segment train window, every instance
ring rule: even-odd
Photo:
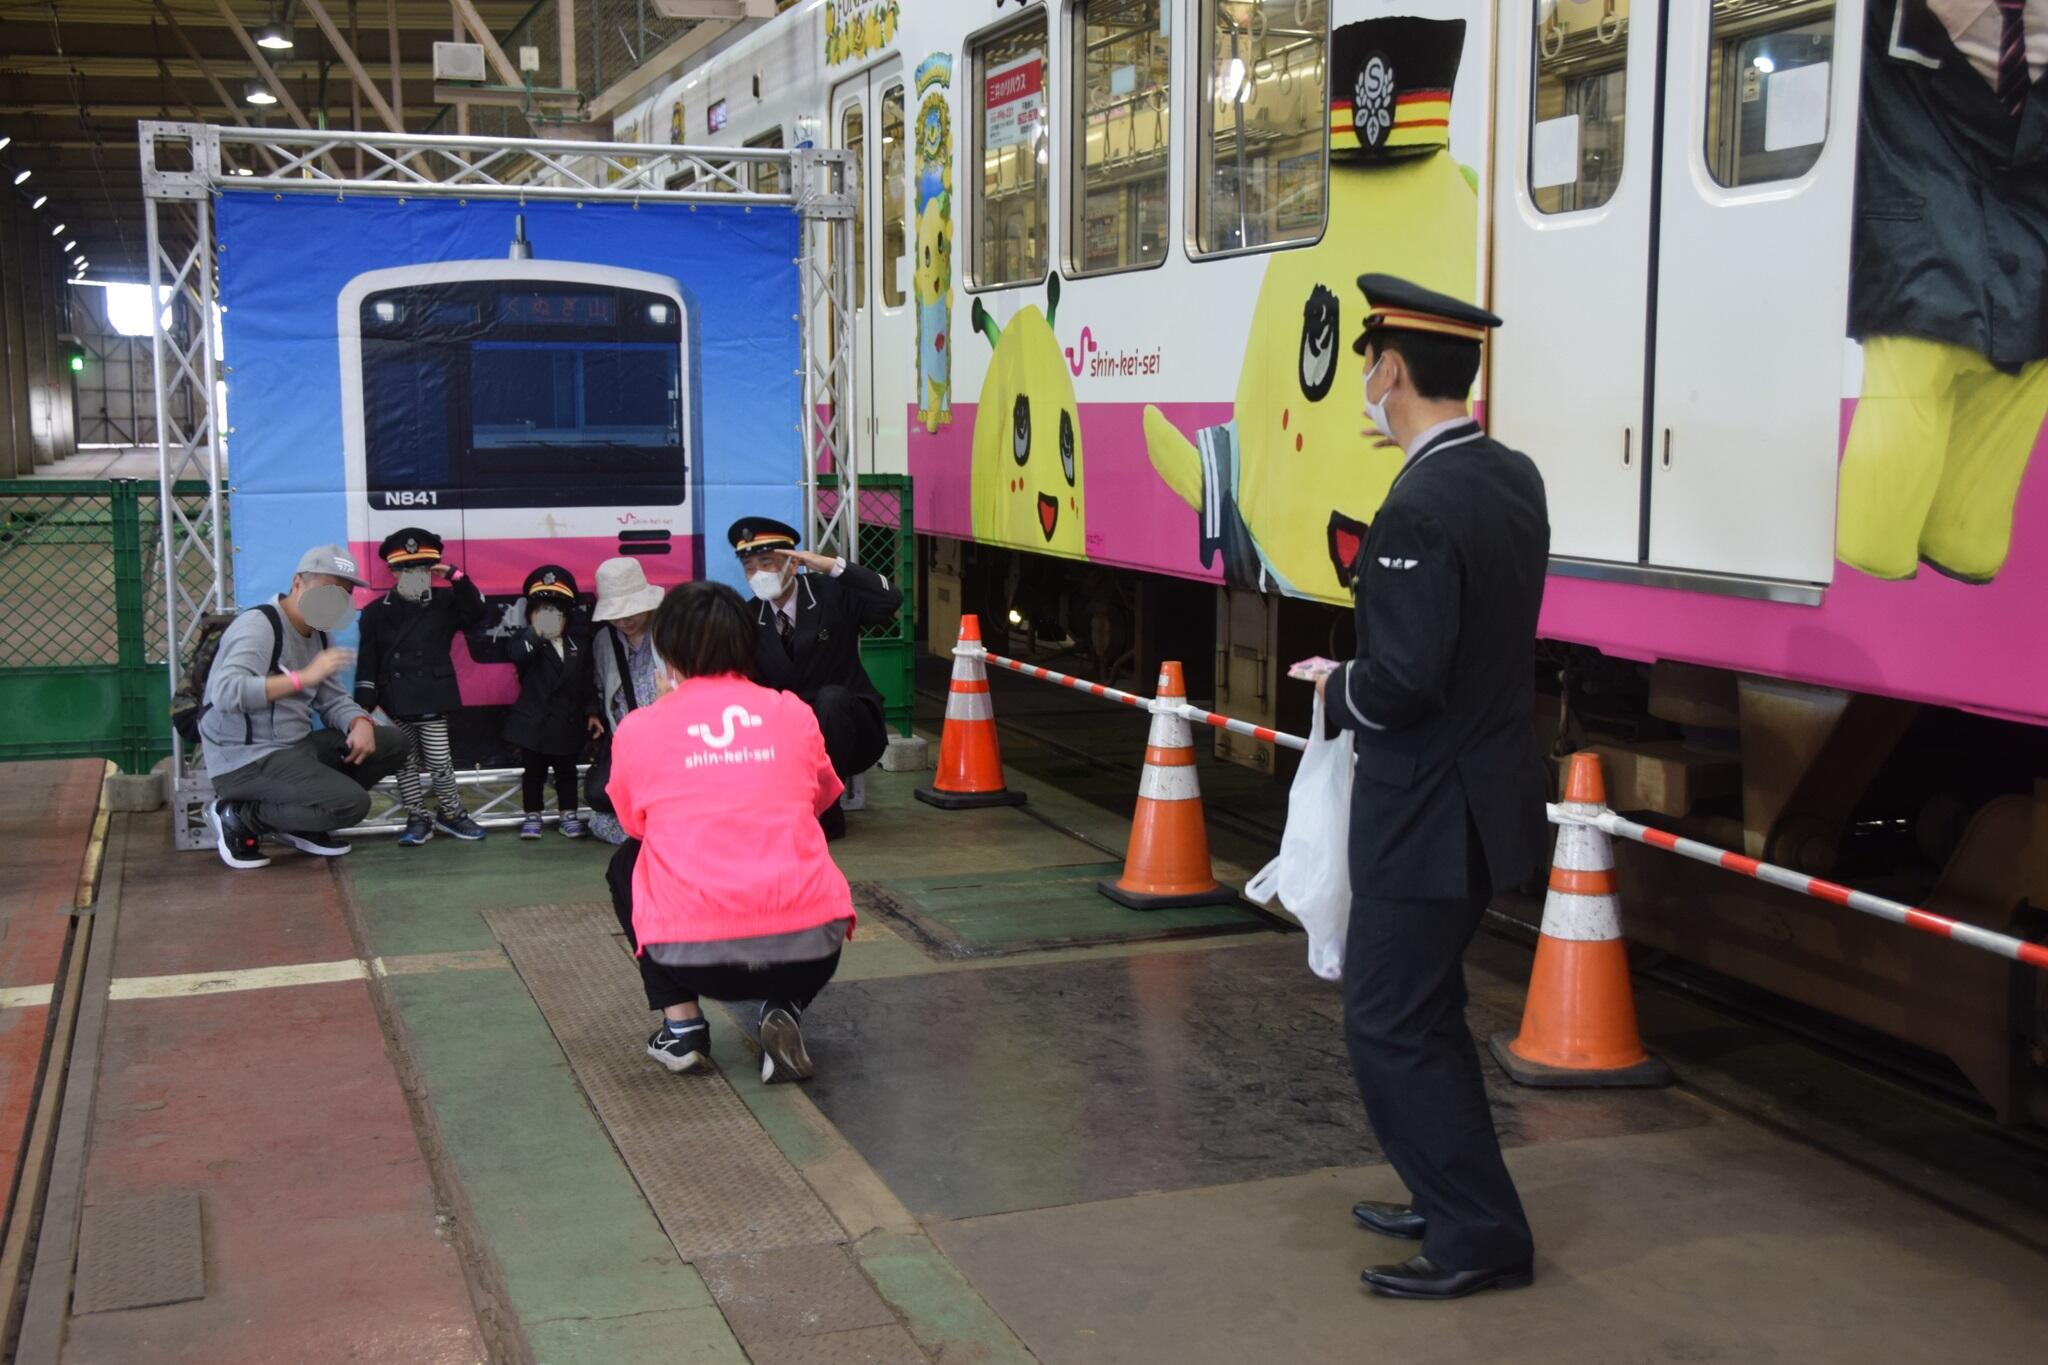
[[[1076,178],[1066,242],[1066,266],[1072,275],[1161,265],[1166,255],[1170,105],[1170,49],[1162,0],[1094,0],[1076,7],[1072,25],[1075,106],[1071,137]]]
[[[1620,182],[1623,166],[1630,0],[1535,0],[1537,16],[1528,182],[1535,207],[1549,215],[1595,209],[1611,199]]]
[[[1198,67],[1204,82],[1197,108],[1192,254],[1207,255],[1279,246],[1318,239],[1325,223],[1328,177],[1329,102],[1326,95],[1329,44],[1329,8],[1325,0],[1200,0]]]
[[[1708,99],[1705,157],[1716,182],[1730,188],[1794,179],[1804,175],[1818,160],[1828,133],[1834,18],[1833,0],[1716,0],[1708,52]]]
[[[880,108],[882,140],[880,150],[881,173],[877,185],[880,232],[880,286],[884,305],[893,309],[904,305],[906,283],[902,273],[907,251],[905,217],[906,175],[906,120],[904,87],[897,83],[883,93]]]
[[[755,193],[770,194],[784,193],[781,164],[777,162],[752,162],[750,166],[750,187]],[[779,127],[749,140],[744,145],[750,148],[779,149],[784,146],[782,133]]]
[[[861,195],[854,198],[854,221],[852,230],[854,275],[853,299],[856,312],[866,306],[866,274],[865,203]],[[854,102],[843,110],[841,118],[841,147],[850,152],[855,166],[863,165],[865,141],[865,115],[863,106]]]
[[[968,278],[977,289],[1041,281],[1049,266],[1049,145],[1045,114],[1047,19],[1043,9],[974,48],[973,144],[980,155],[980,174],[972,176],[972,235]]]

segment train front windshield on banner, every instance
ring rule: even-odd
[[[434,506],[571,506],[680,500],[687,472],[681,417],[681,308],[672,298],[624,287],[528,289],[493,280],[407,287],[370,294],[361,305],[366,494],[373,508],[392,493],[434,494]]]

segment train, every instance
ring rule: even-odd
[[[846,148],[858,161],[863,198],[852,261],[858,470],[912,476],[926,643],[944,652],[965,609],[1011,649],[1077,653],[1103,676],[1144,676],[1158,657],[1182,657],[1221,711],[1298,730],[1308,698],[1283,680],[1289,660],[1350,649],[1351,559],[1404,456],[1363,414],[1362,372],[1349,356],[1366,271],[1398,274],[1500,313],[1473,404],[1488,429],[1543,470],[1553,530],[1533,724],[1554,753],[1592,747],[1606,759],[1613,804],[1754,856],[1846,879],[2023,936],[2042,932],[2048,874],[2048,476],[2038,472],[2048,380],[2048,92],[2000,86],[1997,22],[1922,0],[823,0],[803,0],[772,19],[730,31],[614,120],[622,142]],[[1710,975],[1918,1049],[2007,1121],[2048,1122],[2048,988],[2033,974],[1654,853],[1623,850],[1630,936]],[[1219,756],[1285,776],[1289,757],[1256,740],[1219,734]]]

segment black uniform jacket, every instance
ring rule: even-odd
[[[473,581],[465,575],[450,582],[438,582],[425,602],[409,602],[391,591],[361,611],[355,701],[367,711],[380,706],[395,719],[419,719],[448,714],[462,706],[450,647],[455,636],[481,622],[485,612],[485,600]]]
[[[757,679],[764,686],[792,692],[810,704],[822,688],[836,683],[871,701],[879,713],[881,698],[860,662],[858,647],[861,628],[883,624],[894,618],[902,603],[901,592],[875,571],[849,562],[837,579],[821,573],[802,573],[796,580],[796,616],[792,644],[785,646],[779,633],[774,604],[756,601],[758,630]]]
[[[577,633],[564,633],[561,655],[528,625],[509,641],[506,651],[520,674],[520,694],[509,710],[504,732],[504,740],[534,755],[567,756],[579,754],[588,740],[587,718],[593,711],[593,677],[588,637]]]
[[[1546,781],[1533,726],[1534,642],[1548,556],[1549,530],[1542,477],[1528,457],[1490,439],[1472,422],[1444,432],[1412,454],[1367,533],[1355,571],[1358,653],[1325,686],[1330,719],[1356,732],[1350,838],[1351,887],[1355,897],[1451,899],[1467,896],[1467,820],[1478,832],[1494,887],[1517,885],[1542,865],[1547,850]]]
[[[1924,0],[1874,0],[1867,10],[1848,333],[1857,340],[1893,334],[1949,342],[1976,352],[2007,373],[2048,354],[2048,80],[2034,82],[2017,120],[2001,105],[1991,85],[1960,52]]]

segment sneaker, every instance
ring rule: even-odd
[[[542,838],[544,828],[542,816],[534,813],[527,813],[524,818],[519,831],[519,838],[527,840],[536,840]]]
[[[708,1068],[710,1064],[709,1025],[702,1018],[688,1022],[681,1033],[671,1032],[665,1021],[658,1025],[646,1044],[647,1055],[673,1073],[678,1074]]]
[[[560,818],[559,831],[563,836],[572,839],[581,839],[587,837],[589,830],[583,821],[573,814],[565,814]]]
[[[465,812],[458,812],[453,815],[437,814],[432,823],[433,829],[464,841],[479,841],[487,837],[484,829]]]
[[[761,1052],[761,1079],[764,1084],[809,1079],[813,1074],[813,1066],[804,1045],[799,1024],[799,1011],[792,1005],[780,1002],[764,1002],[759,1029]]]
[[[352,847],[349,843],[330,833],[308,833],[277,830],[267,832],[267,836],[311,855],[327,857],[335,857],[348,854]]]
[[[405,829],[399,837],[397,843],[401,846],[410,847],[422,845],[433,837],[434,824],[425,816],[415,814],[408,817]]]
[[[270,860],[260,852],[260,831],[254,820],[243,813],[240,803],[217,799],[205,808],[207,821],[214,834],[219,854],[223,862],[231,868],[246,870],[269,866]]]

